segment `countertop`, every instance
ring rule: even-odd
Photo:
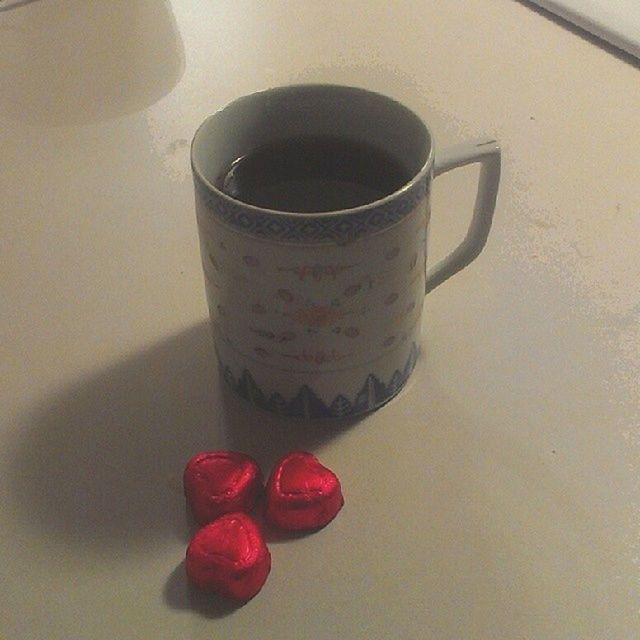
[[[442,0],[438,2],[266,2],[34,0],[0,4],[0,251],[0,472],[2,563],[0,632],[6,640],[326,638],[631,640],[640,636],[640,328],[640,197],[639,66],[516,0]],[[220,386],[207,321],[188,156],[190,138],[203,118],[235,97],[270,86],[310,80],[352,84],[384,92],[407,103],[427,118],[439,147],[494,134],[503,147],[503,178],[492,234],[479,260],[426,297],[421,358],[407,387],[388,405],[349,427],[294,423],[255,411]],[[269,540],[274,566],[262,593],[239,608],[187,588],[183,558],[190,531],[180,484],[184,463],[197,450],[226,447],[251,452],[265,468],[289,449],[309,449],[340,475],[347,504],[332,525],[310,536]],[[457,243],[469,219],[476,173],[470,168],[440,177],[433,187],[430,262]]]

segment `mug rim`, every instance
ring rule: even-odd
[[[347,214],[364,213],[371,209],[386,205],[403,196],[421,182],[430,171],[433,164],[434,154],[434,140],[430,129],[424,119],[403,103],[385,94],[360,87],[327,83],[301,83],[280,85],[240,96],[229,102],[205,118],[196,130],[191,141],[190,152],[191,167],[194,174],[203,185],[210,191],[233,206],[245,208],[256,213],[264,213],[276,216],[310,219],[340,216]],[[431,144],[425,161],[412,178],[397,189],[383,197],[365,204],[350,208],[313,212],[288,211],[263,207],[242,201],[229,195],[215,186],[203,173],[197,166],[194,147],[199,136],[207,124],[226,110],[234,106],[239,102],[248,98],[286,90],[307,89],[311,88],[347,90],[356,93],[373,95],[395,103],[416,117],[425,129],[427,133]]]

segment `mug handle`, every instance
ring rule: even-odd
[[[501,153],[498,143],[493,139],[479,142],[456,145],[437,153],[434,162],[434,178],[456,168],[479,162],[481,167],[473,215],[465,238],[450,254],[427,271],[426,276],[426,293],[428,293],[453,275],[467,266],[479,255],[485,245],[491,227],[496,201],[500,177],[501,161]]]

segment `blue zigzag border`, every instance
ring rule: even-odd
[[[398,222],[415,208],[421,200],[428,195],[428,180],[426,175],[393,199],[372,207],[339,214],[286,214],[251,208],[215,192],[195,174],[194,179],[195,188],[210,213],[225,224],[243,233],[265,239],[287,242],[317,242],[330,241],[341,243],[352,241],[364,235],[381,230]]]
[[[414,342],[403,370],[396,370],[385,385],[373,372],[367,376],[359,392],[351,400],[343,394],[338,394],[328,405],[307,385],[302,385],[294,397],[287,401],[280,393],[274,393],[268,397],[255,381],[253,376],[248,369],[244,369],[240,377],[235,379],[230,368],[220,361],[221,376],[234,391],[257,407],[282,415],[307,419],[354,416],[368,412],[384,404],[399,392],[408,379],[416,364],[419,348]]]

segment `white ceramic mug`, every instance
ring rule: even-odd
[[[375,409],[393,397],[411,375],[419,350],[423,295],[471,262],[482,250],[491,226],[500,176],[500,150],[494,139],[435,151],[430,131],[418,115],[388,97],[358,88],[329,85],[301,85],[276,88],[240,98],[205,120],[194,136],[192,154],[200,244],[213,335],[223,378],[240,394],[260,408],[304,418],[357,415]],[[411,171],[411,181],[380,200],[348,210],[303,214],[264,209],[235,200],[215,187],[215,183],[235,159],[273,141],[309,134],[339,136],[365,141],[401,160]],[[429,196],[432,179],[454,168],[477,162],[481,163],[478,192],[471,224],[464,241],[447,257],[426,272],[426,243],[430,213]]]

